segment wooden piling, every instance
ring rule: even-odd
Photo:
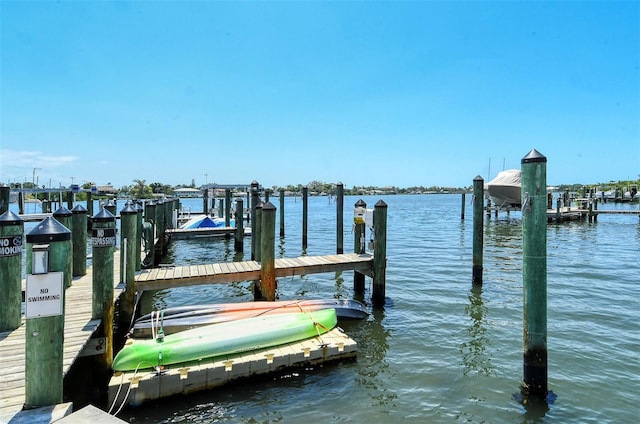
[[[72,249],[73,253],[72,270],[72,277],[78,277],[86,274],[87,252],[87,233],[88,225],[87,210],[82,205],[78,204],[71,210],[72,216]]]
[[[262,201],[258,201],[256,205],[255,212],[255,232],[256,232],[254,240],[256,245],[255,252],[255,260],[259,262],[261,261],[261,248],[262,226],[263,222],[262,221],[262,211],[264,203]]]
[[[235,220],[236,228],[235,234],[234,247],[236,252],[243,252],[243,239],[244,235],[243,216],[243,199],[239,196],[236,200]]]
[[[461,198],[461,220],[464,220],[465,218],[465,211],[466,203],[465,199],[466,197],[466,193],[463,192]]]
[[[308,245],[308,187],[304,186],[302,189],[302,203],[303,201],[302,208],[302,249],[306,249]]]
[[[484,230],[483,213],[484,181],[482,177],[478,175],[473,179],[473,246],[472,269],[472,284],[483,284],[483,236]]]
[[[92,286],[92,319],[102,319],[102,334],[106,339],[104,351],[99,360],[104,369],[110,368],[112,364],[113,352],[114,289],[114,250],[116,242],[115,216],[105,208],[92,217]]]
[[[21,323],[21,282],[24,222],[19,216],[9,210],[7,210],[0,215],[0,291],[3,297],[3,303],[0,309],[0,332],[17,329]]]
[[[364,215],[366,212],[366,204],[361,198],[354,204],[354,253],[361,254],[365,253],[365,240],[366,224],[364,219]],[[364,294],[365,288],[365,275],[354,271],[354,292],[358,294]]]
[[[146,223],[151,226],[150,231],[144,233],[148,234],[146,238],[146,244],[147,256],[145,259],[145,266],[153,267],[156,263],[155,247],[154,245],[157,232],[156,217],[156,203],[153,201],[149,201],[151,202],[146,203],[144,209],[144,218]]]
[[[280,214],[280,221],[279,228],[280,226],[280,230],[279,234],[281,238],[285,236],[285,215],[284,211],[285,195],[284,190],[280,190],[279,194]]]
[[[225,211],[224,215],[225,219],[225,224],[226,228],[231,226],[230,222],[231,218],[231,190],[229,189],[225,189]],[[224,236],[228,238],[230,237],[228,234]]]
[[[339,182],[336,186],[336,224],[337,242],[336,253],[340,254],[344,253],[344,198],[344,188],[343,183]]]
[[[61,314],[31,318],[27,316],[26,322],[25,357],[25,408],[29,409],[62,403],[63,399],[63,354],[64,332],[64,302],[66,285],[65,280],[71,280],[71,231],[52,217],[47,217],[26,236],[28,265],[27,272],[31,275],[33,262],[33,245],[48,245],[48,264],[47,275],[54,273],[63,273],[62,288],[60,292]],[[26,301],[28,310],[31,299],[27,297]],[[28,274],[27,279],[27,292],[30,283]]]
[[[260,238],[261,242],[260,248],[261,254],[261,277],[259,290],[255,293],[260,295],[258,300],[274,301],[276,298],[276,294],[275,261],[275,222],[276,208],[271,202],[267,202],[262,205],[262,211],[261,216],[262,220],[261,229],[262,234]]]
[[[143,228],[144,216],[144,210],[140,202],[136,202],[135,207],[137,212],[136,217],[136,245],[139,250],[141,250],[143,234],[144,226]],[[140,271],[142,268],[142,261],[140,251],[135,256],[135,271]]]
[[[374,206],[373,220],[374,230],[374,270],[373,285],[372,302],[374,306],[383,306],[385,302],[386,280],[386,261],[387,205],[384,201],[380,200]]]
[[[257,221],[256,216],[256,207],[260,200],[259,193],[259,186],[258,182],[254,180],[251,184],[250,190],[251,192],[250,214],[251,238],[251,260],[255,260],[256,256],[256,250],[259,249],[256,239],[257,235],[256,226]]]
[[[10,198],[10,186],[0,185],[0,216],[9,210]]]
[[[135,275],[136,255],[139,256],[140,246],[136,245],[137,237],[137,210],[131,203],[127,203],[124,208],[120,212],[120,246],[121,250],[120,259],[120,282],[124,282],[125,288],[120,298],[119,320],[121,328],[128,328],[133,317],[133,312],[135,308]]]
[[[209,190],[206,186],[203,192],[203,213],[206,215],[210,214],[209,213],[209,201],[208,194]]]
[[[523,261],[523,281],[524,301],[523,314],[524,338],[523,372],[524,376],[522,390],[523,395],[535,398],[546,398],[547,392],[547,251],[546,247],[547,231],[546,204],[546,157],[534,149],[521,160],[522,175],[523,211],[522,215]]]

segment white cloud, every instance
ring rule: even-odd
[[[77,156],[62,156],[50,155],[45,153],[33,151],[0,150],[0,163],[2,167],[27,168],[42,167],[53,168],[71,163],[79,159]]]

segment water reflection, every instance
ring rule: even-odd
[[[495,369],[491,362],[491,359],[486,350],[490,342],[487,336],[487,329],[485,325],[484,318],[488,311],[482,300],[482,285],[474,285],[470,291],[468,297],[469,302],[465,307],[465,311],[472,320],[471,325],[466,329],[470,339],[462,343],[460,349],[464,366],[463,374],[467,375],[473,372],[478,374],[487,376],[495,373]]]

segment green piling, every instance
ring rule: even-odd
[[[21,286],[22,264],[24,221],[17,215],[9,210],[0,215],[0,291],[3,297],[3,305],[0,309],[0,332],[13,330],[18,328],[21,324]]]
[[[302,203],[303,201],[302,208],[302,249],[306,249],[308,245],[308,235],[307,237],[308,229],[308,187],[305,185],[302,189]]]
[[[524,294],[523,321],[524,326],[523,337],[524,345],[523,366],[524,380],[522,386],[522,393],[533,398],[546,398],[547,392],[547,251],[546,246],[547,230],[546,207],[546,157],[534,149],[521,160],[522,180],[523,277],[523,290]]]
[[[256,260],[256,251],[260,248],[256,239],[258,236],[257,225],[256,208],[260,200],[259,193],[259,186],[258,182],[254,180],[251,184],[251,194],[250,215],[251,237],[251,260]]]
[[[157,235],[158,228],[157,224],[156,211],[156,203],[152,201],[145,204],[145,210],[144,212],[145,222],[149,224],[151,227],[149,231],[145,232],[146,236],[146,244],[147,256],[145,259],[145,266],[151,267],[155,266],[156,262],[155,253],[155,242]]]
[[[239,197],[236,200],[235,220],[236,228],[235,234],[234,247],[236,252],[243,252],[243,239],[244,235],[243,216],[243,199]]]
[[[92,217],[92,282],[93,286],[92,297],[92,319],[102,319],[102,336],[106,338],[105,348],[100,360],[104,369],[108,369],[112,366],[113,351],[114,292],[114,250],[116,243],[116,217],[105,208]]]
[[[277,285],[275,275],[275,222],[276,208],[271,202],[267,202],[262,205],[262,210],[261,217],[262,221],[261,230],[262,233],[260,238],[261,242],[260,248],[261,254],[261,277],[260,284],[254,292],[254,299],[261,300],[274,301],[276,298],[276,291]]]
[[[37,292],[61,301],[61,312],[45,316],[30,317],[30,309],[39,308],[41,296],[26,296],[25,303],[26,310],[25,353],[25,408],[28,409],[59,404],[63,402],[63,354],[64,332],[64,316],[65,280],[71,280],[71,253],[72,243],[70,230],[52,217],[47,217],[26,236],[27,246],[27,273],[32,275],[34,262],[33,255],[35,250],[39,251],[43,248],[48,251],[48,259],[38,260],[35,268],[45,272],[47,278],[55,273],[63,273],[62,287],[42,288]],[[29,287],[33,280],[27,274],[27,293],[31,291]]]
[[[72,212],[64,206],[62,206],[52,213],[53,217],[65,227],[71,231],[73,227],[72,216]],[[68,260],[68,272],[65,272],[65,288],[70,287],[72,283],[73,267],[73,242],[72,242],[70,254]]]
[[[336,239],[337,243],[336,248],[336,253],[340,254],[344,253],[344,187],[342,182],[338,182],[336,186]]]
[[[136,245],[139,251],[135,256],[135,270],[139,272],[142,268],[142,260],[140,251],[141,249],[143,232],[144,210],[140,202],[136,202],[136,212],[137,210],[136,219]]]
[[[10,198],[10,187],[5,185],[0,185],[0,215],[2,215],[3,214],[9,210]]]
[[[231,218],[231,213],[232,201],[231,190],[229,189],[225,189],[225,210],[224,214],[225,220],[225,226],[230,228],[231,224],[230,222]],[[230,238],[230,234],[225,234],[225,238]]]
[[[284,208],[285,198],[285,194],[284,190],[280,190],[279,195],[279,199],[280,209],[279,213],[280,218],[279,223],[280,232],[279,233],[280,237],[284,237],[285,235],[285,217]]]
[[[374,270],[372,304],[379,307],[384,305],[385,301],[386,281],[386,260],[387,216],[387,205],[384,201],[380,200],[375,204],[373,213],[374,237],[374,256],[373,260]]]
[[[78,204],[71,210],[72,216],[72,241],[73,259],[72,268],[73,272],[72,276],[77,277],[86,275],[87,239],[87,234],[88,222],[87,211],[83,206]]]
[[[255,231],[256,233],[254,239],[256,245],[255,254],[255,260],[259,262],[261,261],[261,248],[262,226],[262,211],[264,203],[259,200],[255,208]]]
[[[366,244],[365,240],[366,226],[365,220],[366,208],[366,204],[361,198],[354,204],[354,253],[360,254],[364,254]],[[354,292],[360,294],[364,294],[365,288],[365,275],[358,272],[354,272]]]
[[[137,209],[128,202],[120,212],[120,234],[121,238],[120,245],[121,250],[120,259],[120,282],[125,283],[125,289],[120,298],[119,320],[121,328],[128,328],[133,316],[133,311],[135,307],[135,275],[136,255],[139,255],[140,247],[136,245],[137,235]]]
[[[473,245],[472,268],[472,284],[483,284],[483,236],[484,232],[483,209],[484,187],[484,181],[482,177],[478,175],[473,179]]]

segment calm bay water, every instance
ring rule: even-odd
[[[181,396],[123,410],[119,416],[132,423],[282,423],[315,422],[386,423],[392,421],[446,423],[455,422],[498,423],[636,423],[640,415],[640,227],[638,216],[602,215],[597,223],[573,222],[548,225],[548,354],[549,388],[557,398],[547,404],[523,406],[516,398],[522,377],[522,250],[520,213],[485,218],[484,263],[484,285],[473,289],[471,282],[472,242],[472,206],[467,195],[466,221],[460,219],[461,197],[457,195],[345,197],[345,252],[353,249],[352,206],[361,197],[371,209],[380,198],[388,205],[387,266],[387,299],[384,308],[373,310],[368,320],[342,326],[358,343],[358,360],[293,372],[276,378],[247,382],[187,396]],[[287,197],[285,207],[286,237],[276,237],[276,258],[336,253],[336,205],[326,197],[309,198],[308,249],[301,249],[302,200]],[[199,286],[162,291],[143,299],[143,309],[191,304],[253,300],[250,282],[223,285]],[[333,297],[353,298],[353,272],[340,272],[279,279],[278,287],[280,299]],[[232,241],[220,239],[173,241],[165,261],[176,265],[247,260],[250,256],[250,238],[245,239],[245,254],[235,254]],[[599,208],[638,209],[638,205],[606,204]],[[201,210],[201,198],[182,202]],[[366,301],[371,297],[371,280],[367,279]]]

